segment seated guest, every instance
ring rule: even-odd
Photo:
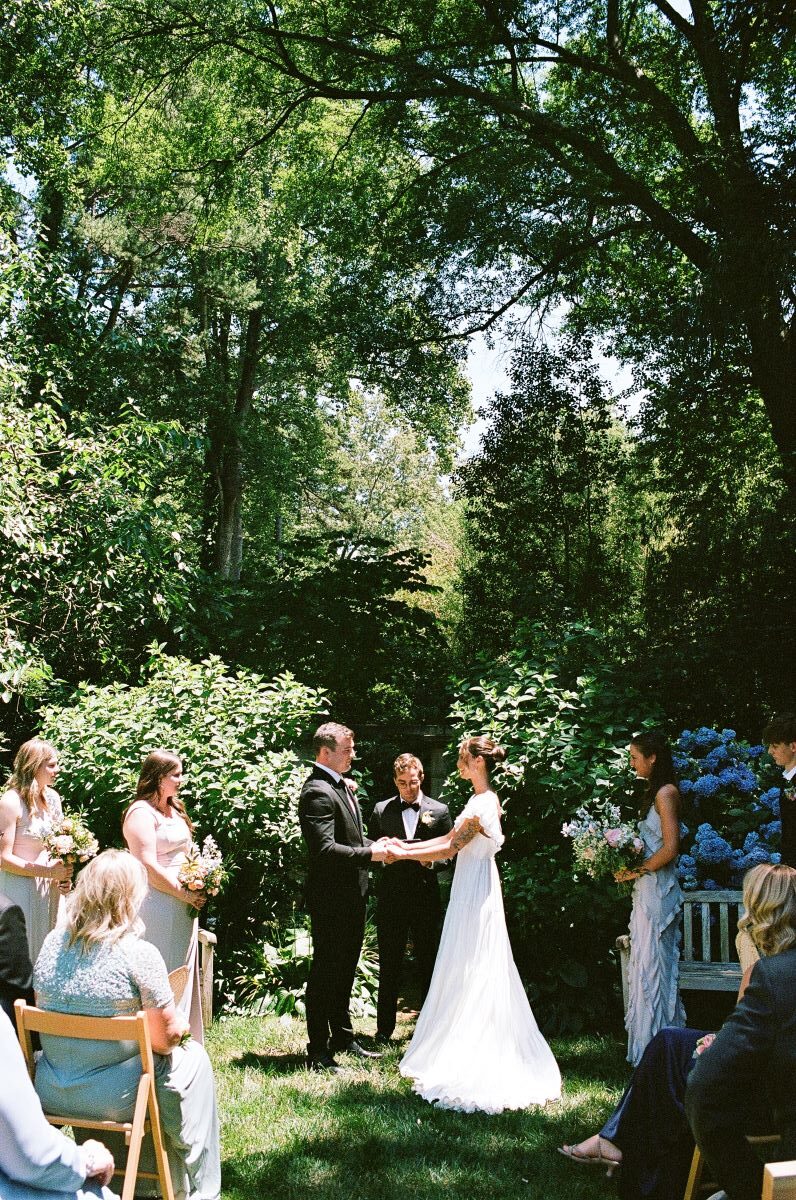
[[[98,1016],[133,1014],[143,1008],[147,1013],[153,1049],[156,1055],[156,1089],[176,1200],[218,1200],[220,1193],[220,1153],[216,1097],[211,1065],[202,1046],[193,1039],[181,1046],[188,1020],[176,1009],[164,962],[158,950],[140,937],[139,909],[147,891],[146,869],[128,852],[107,850],[83,868],[68,903],[66,925],[49,933],[35,966],[34,985],[40,1007],[65,1013]],[[139,1051],[129,1043],[110,1043],[52,1037],[42,1034],[42,1057],[37,1067],[35,1084],[45,1108],[88,1117],[128,1120],[132,1116],[141,1069]]]
[[[15,999],[21,998],[33,1003],[32,978],[32,966],[29,955],[24,913],[17,904],[0,894],[0,1005],[13,1023],[14,1019],[13,1006]]]
[[[685,1100],[686,1113],[696,1141],[711,1172],[729,1200],[756,1200],[762,1194],[763,1162],[745,1135],[764,1132],[780,1134],[779,1145],[765,1148],[767,1159],[786,1160],[796,1158],[796,915],[796,890],[790,887],[788,916],[781,919],[781,952],[772,957],[764,957],[754,966],[744,996],[718,1033],[708,1051],[700,1057],[688,1081]],[[796,870],[783,866],[777,869],[796,879]],[[765,1112],[765,1124],[761,1126],[760,1111]]]
[[[695,1144],[685,1115],[684,1102],[687,1079],[698,1058],[710,1053],[709,1045],[700,1055],[698,1043],[706,1044],[715,1036],[702,1030],[667,1027],[660,1031],[648,1045],[617,1108],[599,1132],[576,1145],[564,1145],[559,1151],[577,1163],[602,1166],[609,1175],[622,1166],[619,1189],[622,1200],[681,1200]],[[741,919],[736,943],[743,972],[739,996],[740,1002],[759,956],[779,955],[796,942],[796,871],[784,865],[761,864],[748,872],[744,879],[743,900],[746,915]]]
[[[105,1186],[110,1181],[114,1167],[113,1157],[102,1143],[90,1139],[79,1145],[48,1123],[29,1077],[15,1030],[5,1015],[0,1013],[0,1070],[3,1082],[0,1092],[0,1197],[4,1200],[94,1200],[98,1197],[113,1200],[114,1194]]]

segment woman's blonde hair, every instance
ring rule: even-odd
[[[784,864],[759,864],[745,875],[743,883],[743,903],[746,911],[738,925],[739,930],[746,930],[762,955],[769,956],[784,952],[796,943],[796,870]]]
[[[14,760],[12,772],[6,784],[6,789],[16,789],[30,815],[38,804],[45,801],[45,796],[35,777],[43,765],[52,757],[57,757],[57,751],[51,743],[35,736],[23,744],[18,750]]]
[[[68,900],[66,927],[69,934],[68,945],[73,945],[80,940],[86,948],[105,942],[113,943],[128,933],[140,935],[145,928],[137,915],[148,889],[147,876],[144,866],[127,851],[109,849],[101,853],[84,867],[78,876],[74,890]]]

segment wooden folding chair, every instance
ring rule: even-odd
[[[703,1183],[704,1161],[698,1146],[695,1146],[688,1179],[684,1193],[683,1200],[696,1200],[701,1188],[708,1186]],[[768,1135],[746,1135],[746,1140],[753,1145],[777,1144],[780,1139],[778,1133]],[[775,1190],[771,1195],[779,1200],[796,1200],[796,1188],[792,1197],[785,1191],[780,1192]],[[715,1190],[715,1185],[710,1184],[711,1189]]]
[[[762,1192],[762,1200],[796,1200],[796,1160],[769,1163],[765,1165]]]
[[[128,1150],[125,1168],[117,1167],[115,1174],[125,1176],[120,1200],[133,1200],[137,1178],[158,1179],[163,1200],[174,1200],[170,1171],[162,1134],[155,1084],[154,1061],[146,1015],[140,1010],[136,1015],[105,1018],[73,1015],[38,1009],[19,999],[14,1004],[19,1037],[30,1076],[33,1081],[35,1069],[31,1039],[32,1031],[50,1036],[102,1041],[128,1041],[138,1043],[142,1068],[132,1120],[126,1122],[78,1117],[63,1113],[45,1112],[45,1117],[53,1125],[96,1131],[100,1139],[102,1132],[123,1132]],[[139,1162],[144,1135],[151,1132],[157,1168],[157,1173],[139,1171]]]

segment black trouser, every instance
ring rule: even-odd
[[[430,984],[439,944],[441,913],[438,904],[423,904],[413,911],[385,905],[381,900],[377,912],[377,924],[379,959],[379,984],[377,1008],[377,1029],[380,1035],[390,1036],[395,1028],[397,1005],[403,964],[408,938],[411,934],[420,976],[421,992],[421,1003],[425,1000]]]
[[[758,1200],[762,1187],[764,1162],[757,1148],[749,1144],[745,1136],[770,1133],[774,1128],[773,1118],[765,1105],[763,1095],[765,1080],[751,1079],[747,1088],[735,1095],[730,1088],[716,1089],[704,1077],[708,1072],[694,1072],[689,1078],[685,1104],[686,1114],[697,1144],[705,1159],[712,1177],[727,1193],[731,1200]],[[792,1145],[766,1146],[766,1160],[773,1161],[791,1158]],[[712,1047],[704,1053],[710,1055]]]
[[[309,1058],[315,1058],[331,1050],[341,1049],[350,1044],[354,1037],[350,1013],[350,998],[364,935],[366,902],[364,897],[356,895],[313,905],[310,911],[313,946],[313,956],[305,997]]]

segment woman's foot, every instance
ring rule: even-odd
[[[608,1178],[621,1166],[622,1154],[620,1149],[601,1135],[597,1134],[575,1145],[563,1145],[558,1151],[573,1161],[585,1164],[605,1166]]]

